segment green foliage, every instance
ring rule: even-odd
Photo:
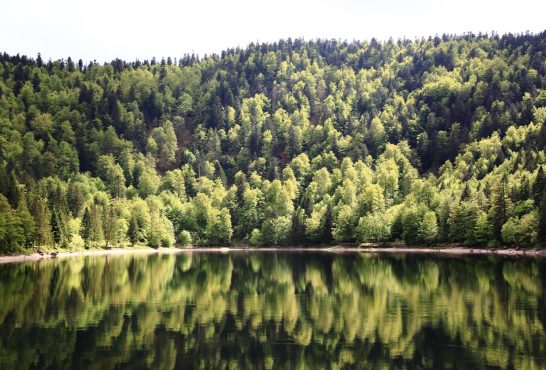
[[[91,215],[90,211],[88,207],[86,207],[82,218],[81,225],[82,230],[81,230],[80,234],[84,241],[86,247],[88,247],[91,239],[92,227]]]
[[[332,235],[335,241],[340,242],[352,242],[354,239],[354,232],[356,224],[353,211],[351,207],[347,205],[343,205],[337,213],[333,225],[332,231]]]
[[[514,217],[509,218],[502,228],[502,238],[504,242],[509,245],[519,245],[526,246],[531,245],[537,241],[537,231],[538,217],[535,211],[525,215],[520,218]]]
[[[368,214],[360,218],[357,228],[357,232],[358,236],[357,241],[365,243],[366,242],[381,242],[389,240],[391,231],[390,226],[390,219],[384,213],[380,212]]]
[[[490,230],[490,225],[488,221],[487,213],[482,211],[478,214],[474,228],[474,243],[477,245],[485,245],[489,242],[491,233]]]
[[[438,236],[438,228],[436,214],[432,211],[427,211],[424,215],[419,227],[418,233],[420,241],[425,243],[425,244],[429,245],[436,241]]]
[[[261,232],[259,229],[255,229],[253,230],[252,231],[249,239],[249,243],[253,246],[256,246],[261,244],[262,243],[262,239]]]
[[[493,236],[498,240],[501,240],[501,236],[502,228],[504,224],[508,218],[508,214],[509,200],[507,194],[507,179],[505,176],[497,182],[493,191],[491,202],[490,216],[491,216]]]
[[[129,240],[132,246],[134,246],[140,239],[140,233],[138,221],[137,217],[132,214],[129,221],[128,230],[128,234]]]
[[[546,109],[545,34],[534,35],[469,35],[383,43],[291,40],[258,45],[202,59],[184,57],[177,63],[123,62],[75,66],[72,61],[56,61],[46,64],[25,56],[0,54],[0,193],[6,198],[2,215],[6,250],[53,245],[68,247],[73,243],[97,246],[141,243],[156,246],[171,246],[184,230],[191,234],[193,244],[228,244],[235,240],[257,244],[403,241],[408,244],[461,243],[469,245],[546,243],[545,166],[546,158]],[[24,234],[16,238],[13,229]]]
[[[0,194],[0,244],[2,252],[12,252],[24,246],[25,242],[25,238],[23,222],[17,214],[17,213],[9,204],[6,197]]]
[[[178,242],[183,246],[188,246],[192,244],[192,237],[190,232],[186,230],[183,230],[179,233],[178,238]]]

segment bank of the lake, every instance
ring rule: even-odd
[[[336,253],[382,253],[391,254],[395,253],[406,254],[436,254],[459,255],[490,255],[515,256],[546,257],[546,249],[529,249],[508,247],[504,248],[474,248],[457,245],[442,245],[435,247],[425,247],[421,246],[415,247],[404,246],[374,245],[361,246],[355,245],[337,245],[335,246],[287,246],[255,247],[240,246],[224,247],[216,246],[206,247],[202,246],[190,247],[156,248],[142,246],[134,248],[116,248],[68,251],[70,250],[47,252],[35,252],[27,254],[0,255],[0,264],[27,261],[32,261],[51,258],[62,258],[74,256],[140,254],[165,254],[194,252],[198,253],[207,252],[225,253],[234,252],[252,252],[256,251],[265,252],[313,252]]]

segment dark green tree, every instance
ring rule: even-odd
[[[83,238],[86,248],[89,248],[92,232],[92,226],[91,213],[89,207],[86,207],[84,211],[84,212],[81,223],[81,237]]]
[[[543,197],[544,191],[546,188],[546,177],[543,169],[542,166],[539,166],[535,180],[533,183],[532,188],[532,194],[536,205],[540,205]]]
[[[509,199],[507,195],[507,177],[505,174],[497,183],[493,191],[491,198],[490,219],[491,219],[493,236],[498,243],[502,240],[502,227],[508,219],[508,211]]]
[[[137,217],[133,216],[132,214],[129,221],[128,230],[128,234],[129,240],[132,246],[139,242],[140,237],[140,233],[139,228]]]
[[[539,215],[537,235],[537,239],[540,244],[540,245],[544,246],[546,243],[546,191],[545,191],[542,196],[542,197],[539,209]]]

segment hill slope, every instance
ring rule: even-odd
[[[195,57],[127,63],[118,59],[104,65],[35,59],[3,54],[0,58],[0,247],[5,252],[40,245],[73,246],[132,243],[169,246],[175,243],[228,244],[234,240],[246,240],[253,244],[405,241],[410,244],[454,242],[476,245],[501,244],[532,245],[546,241],[546,209],[544,165],[546,137],[546,32],[538,35],[446,36],[417,40],[354,42],[289,40],[234,49],[200,60]]]

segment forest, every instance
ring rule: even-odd
[[[353,41],[288,39],[227,50],[218,55],[127,61],[117,59],[103,64],[65,59],[44,61],[39,53],[36,57],[0,54],[0,254],[51,248],[76,249],[113,246],[261,245],[328,245],[338,243],[404,243],[411,246],[454,242],[460,245],[538,247],[546,242],[546,176],[544,171],[546,138],[546,31],[539,34],[482,34],[446,35],[411,40]]]

